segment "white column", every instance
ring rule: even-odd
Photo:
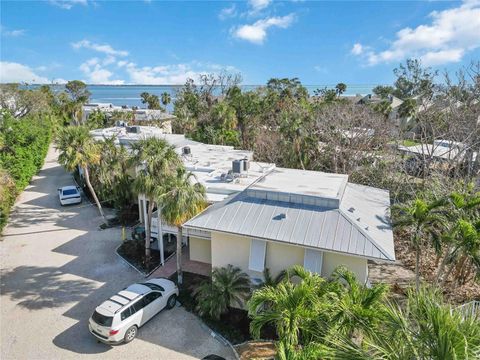
[[[163,236],[163,232],[161,214],[161,208],[158,208],[157,211],[157,239],[160,252],[160,258],[162,267],[164,264],[164,251]]]

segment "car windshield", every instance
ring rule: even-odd
[[[95,311],[92,317],[93,321],[101,326],[110,327],[112,324],[113,317],[106,316],[101,314],[96,311]]]
[[[144,283],[141,285],[144,285],[150,288],[150,289],[164,292],[165,290],[164,288],[158,285],[151,283]]]
[[[75,189],[66,189],[64,190],[63,191],[63,195],[73,195],[77,194],[77,190]]]

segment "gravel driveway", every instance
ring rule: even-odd
[[[1,267],[1,359],[60,359],[84,357],[92,358],[173,359],[186,359],[199,358],[212,353],[234,359],[232,351],[212,338],[193,315],[178,307],[163,311],[140,329],[138,338],[128,345],[108,346],[97,342],[88,332],[87,320],[96,306],[123,287],[142,279],[140,275],[122,262],[113,252],[121,238],[119,229],[97,230],[101,221],[95,208],[84,201],[81,205],[61,207],[56,192],[56,188],[73,183],[71,177],[56,163],[56,152],[51,148],[42,170],[18,199],[0,243]]]

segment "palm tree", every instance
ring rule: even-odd
[[[158,199],[164,194],[164,185],[167,178],[173,174],[181,163],[181,161],[173,146],[169,145],[165,140],[156,138],[150,138],[136,142],[132,146],[132,151],[131,164],[139,168],[136,179],[134,181],[134,189],[137,194],[143,194],[149,201],[147,211],[147,218],[145,222],[146,237],[145,244],[146,256],[149,257],[150,252],[151,230],[153,211],[156,202],[159,209],[159,203]],[[162,241],[159,234],[159,241]]]
[[[179,284],[183,283],[181,260],[182,242],[182,225],[187,221],[198,214],[205,209],[207,205],[206,192],[204,186],[199,183],[191,183],[197,179],[194,174],[186,171],[184,167],[178,167],[175,175],[169,177],[164,186],[164,193],[159,199],[161,206],[161,213],[166,222],[177,227],[178,231],[177,240],[177,279]]]
[[[105,221],[105,223],[109,223],[105,216],[100,202],[90,180],[89,166],[99,163],[101,155],[98,150],[98,145],[93,139],[89,133],[88,129],[84,126],[70,126],[61,129],[57,136],[56,147],[60,152],[58,160],[68,171],[73,171],[80,167],[83,171],[84,179],[101,215]]]
[[[227,267],[217,268],[213,270],[211,279],[204,282],[195,290],[194,295],[196,296],[198,304],[197,309],[202,316],[207,315],[214,319],[219,319],[221,315],[227,312],[229,307],[234,303],[238,306],[243,306],[244,300],[249,296],[251,288],[250,279],[246,273],[242,272],[240,268],[229,265]]]
[[[398,212],[398,218],[394,222],[394,226],[399,227],[405,227],[411,229],[412,233],[410,241],[415,250],[416,259],[415,264],[416,289],[419,290],[420,264],[420,258],[422,245],[424,244],[424,236],[430,236],[434,241],[434,245],[438,252],[440,250],[440,246],[438,234],[436,230],[443,219],[439,210],[446,203],[444,199],[428,202],[417,197],[411,204],[400,205],[395,208]]]
[[[479,217],[480,203],[480,193],[475,192],[475,188],[473,183],[469,183],[463,191],[453,191],[448,197],[450,208],[447,216],[449,228],[443,238],[443,239],[447,246],[443,259],[437,271],[436,282],[438,284],[442,278],[446,266],[449,261],[451,262],[455,257],[452,251],[455,247],[458,236],[462,237],[461,227],[465,228],[465,225],[460,225],[458,221],[463,220],[467,221],[474,220]],[[443,279],[442,284],[445,282],[446,278]]]
[[[169,93],[167,92],[163,92],[161,95],[161,101],[164,106],[167,106],[171,101],[171,97]]]
[[[474,314],[465,314],[460,310],[454,309],[443,301],[441,294],[438,290],[423,287],[416,291],[408,291],[407,303],[402,306],[392,303],[387,304],[386,317],[381,330],[371,335],[369,339],[364,342],[363,347],[359,352],[369,351],[371,358],[392,359],[477,359],[480,352],[480,323]]]
[[[274,325],[280,340],[286,348],[294,348],[299,345],[299,340],[302,333],[308,333],[312,323],[317,321],[319,313],[318,309],[319,303],[317,295],[319,282],[312,279],[309,281],[300,281],[300,283],[295,284],[289,281],[282,281],[276,287],[267,286],[255,291],[248,303],[249,315],[252,319],[250,326],[250,331],[255,338],[260,337],[261,330],[268,325]]]
[[[335,332],[347,335],[349,338],[354,337],[359,344],[364,334],[372,333],[378,329],[378,325],[383,314],[384,302],[388,293],[388,286],[385,284],[376,284],[371,287],[360,284],[353,273],[344,266],[339,266],[332,275],[333,280],[338,280],[345,285],[343,293],[340,295],[332,314],[332,322],[336,324],[336,328]]]

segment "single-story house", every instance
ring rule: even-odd
[[[358,281],[368,282],[368,260],[395,261],[393,235],[389,217],[390,198],[387,191],[375,188],[349,183],[346,175],[280,168],[276,168],[243,191],[211,206],[184,224],[184,230],[189,239],[190,260],[209,264],[213,267],[221,267],[231,264],[239,267],[250,275],[253,281],[262,281],[264,268],[268,268],[273,276],[293,265],[300,265],[327,278],[337,266],[344,265],[356,274]]]

